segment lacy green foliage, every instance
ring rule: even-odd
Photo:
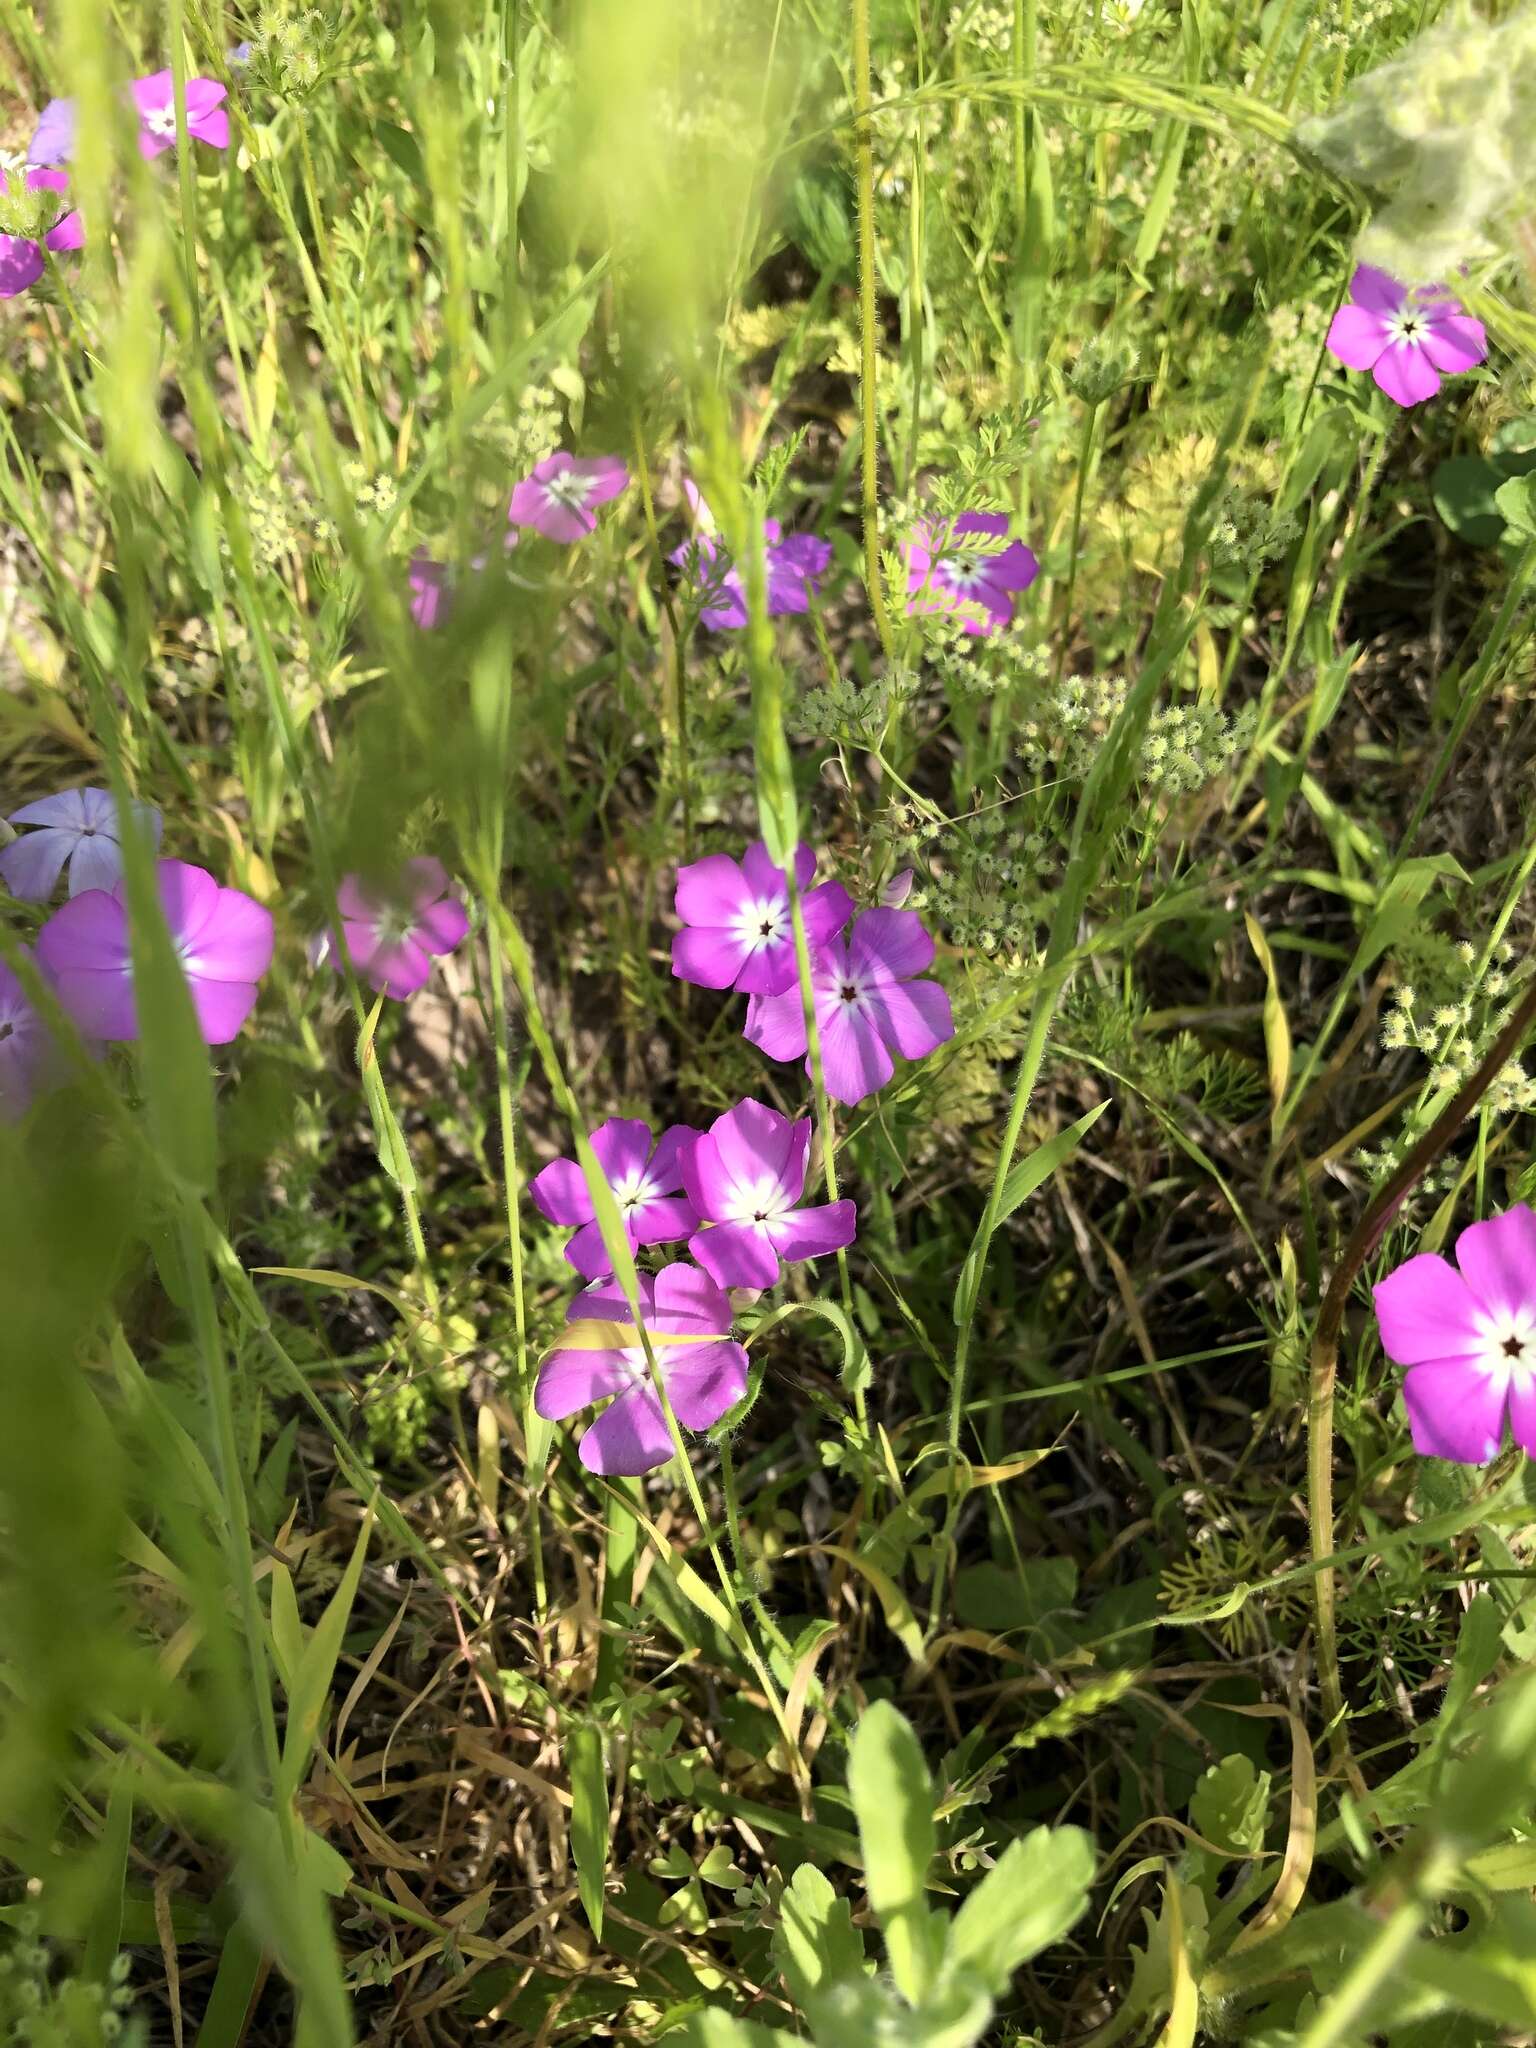
[[[1379,194],[1381,201],[1359,243],[1359,256],[1409,284],[1442,281],[1461,264],[1507,246],[1507,212],[1530,180],[1536,120],[1536,11],[1525,5],[1495,25],[1462,7],[1409,45],[1401,55],[1358,80],[1340,109],[1303,126],[1300,138],[1331,166]]]
[[[127,1981],[131,1965],[126,1953],[113,1956],[105,1984],[61,1972],[55,1952],[38,1935],[39,1917],[35,1909],[22,1909],[13,1915],[7,1928],[0,1932],[0,2042],[11,2048],[147,2048],[146,2023],[132,2015],[133,1993]]]

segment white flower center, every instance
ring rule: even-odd
[[[781,1184],[769,1174],[764,1173],[751,1183],[737,1183],[730,1193],[728,1220],[762,1226],[790,1212],[794,1206],[793,1199]]]
[[[758,953],[788,938],[791,928],[787,900],[781,897],[776,899],[764,898],[746,904],[738,911],[734,923],[736,940],[750,953]]]
[[[176,134],[175,111],[173,103],[145,111],[142,116],[143,124],[150,134],[159,139],[173,140]]]
[[[597,478],[568,469],[548,479],[544,483],[545,497],[552,503],[574,512],[580,512],[585,509],[587,501],[597,483]]]
[[[1387,323],[1388,331],[1394,343],[1422,344],[1430,323],[1421,310],[1406,305],[1391,316]]]
[[[392,949],[401,945],[411,936],[414,929],[415,913],[406,906],[385,908],[374,919],[373,929],[376,945],[382,949]]]
[[[985,558],[978,556],[958,556],[948,559],[940,565],[940,572],[953,589],[967,590],[983,578],[987,565]]]
[[[653,1182],[644,1170],[627,1174],[619,1181],[612,1184],[612,1191],[621,1211],[627,1219],[638,1209],[647,1205],[657,1198],[657,1190]]]
[[[1478,1370],[1506,1385],[1525,1390],[1536,1380],[1536,1306],[1523,1304],[1518,1307],[1483,1310],[1477,1317],[1477,1328],[1484,1347],[1474,1360]]]

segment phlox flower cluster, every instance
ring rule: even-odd
[[[579,1162],[561,1158],[544,1167],[529,1186],[533,1202],[549,1221],[572,1231],[565,1257],[589,1285],[569,1308],[569,1328],[543,1363],[534,1396],[539,1414],[559,1421],[610,1395],[613,1401],[581,1439],[580,1457],[591,1471],[636,1474],[666,1462],[675,1449],[665,1404],[681,1426],[701,1431],[720,1422],[747,1391],[747,1354],[733,1338],[729,1288],[760,1290],[776,1285],[786,1265],[843,1251],[855,1240],[858,1213],[851,1199],[806,1204],[813,1125],[748,1097],[703,1130],[675,1124],[656,1137],[642,1120],[611,1118],[592,1134],[591,1149],[631,1251],[686,1242],[688,1256],[639,1281],[642,1335],[613,1271],[591,1186]],[[911,878],[903,876],[889,901],[861,912],[837,881],[814,886],[815,853],[801,844],[791,866],[810,954],[812,992],[827,1092],[836,1100],[856,1104],[892,1077],[894,1054],[917,1060],[954,1035],[947,991],[924,976],[935,947],[915,914],[897,907]],[[790,877],[757,841],[739,858],[715,853],[679,869],[673,971],[682,980],[749,999],[745,1036],[777,1059],[807,1058],[807,1032],[794,943]]]
[[[20,903],[45,904],[64,880],[68,899],[42,923],[29,958],[88,1047],[133,1042],[140,1036],[120,819],[110,791],[95,786],[73,789],[24,805],[4,821],[11,838],[0,850],[0,882]],[[228,1044],[240,1033],[254,1006],[274,949],[273,917],[266,907],[190,862],[161,858],[155,870],[160,903],[202,1037],[210,1047]],[[344,952],[356,972],[382,994],[402,1000],[426,983],[434,956],[452,951],[468,933],[468,914],[440,863],[426,857],[408,862],[387,888],[373,887],[354,874],[344,877],[337,891],[338,938],[327,934],[312,950],[312,960]],[[0,1115],[14,1120],[65,1066],[19,975],[0,965]],[[133,803],[130,818],[153,852],[164,837],[161,813],[150,804]]]
[[[27,153],[27,168],[20,197],[6,194],[4,232],[0,232],[0,298],[9,298],[31,289],[44,275],[48,256],[78,251],[84,244],[84,228],[79,213],[64,202],[69,180],[56,166],[69,161],[75,150],[77,115],[73,99],[52,99],[42,110]],[[129,90],[139,118],[138,146],[145,159],[157,157],[177,144],[177,125],[172,71],[165,69],[132,81]],[[186,132],[195,139],[220,151],[229,147],[229,118],[224,106],[228,88],[214,79],[190,78],[185,81]]]

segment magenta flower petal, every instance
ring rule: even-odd
[[[638,1476],[667,1463],[673,1455],[673,1442],[660,1406],[650,1386],[637,1384],[616,1398],[584,1433],[578,1454],[584,1467],[603,1476]]]
[[[857,1208],[853,1201],[845,1198],[836,1202],[798,1210],[768,1224],[767,1228],[780,1259],[794,1261],[828,1255],[854,1244],[857,1232]]]
[[[652,1147],[650,1127],[639,1119],[610,1118],[592,1133],[591,1140],[593,1152],[611,1185],[642,1179]]]
[[[742,864],[723,854],[713,854],[678,869],[674,909],[686,924],[715,928],[732,924],[749,898]]]
[[[765,1289],[775,1285],[780,1273],[780,1258],[776,1245],[765,1226],[749,1222],[727,1222],[699,1230],[689,1239],[688,1251],[709,1276],[722,1286]]]
[[[841,1010],[830,1012],[825,1019],[818,1018],[824,1079],[827,1092],[832,1098],[847,1105],[855,1105],[886,1084],[893,1077],[894,1065],[873,1019]]]
[[[583,1225],[565,1247],[565,1256],[568,1262],[579,1275],[588,1280],[601,1279],[611,1272],[612,1264],[598,1224],[595,1219]]]
[[[1378,313],[1358,303],[1341,306],[1335,314],[1326,338],[1326,347],[1344,366],[1360,371],[1371,371],[1387,343],[1387,328]]]
[[[849,958],[858,975],[882,979],[904,979],[923,973],[932,964],[936,944],[914,912],[877,906],[863,913],[856,921],[849,942]]]
[[[1403,1389],[1415,1449],[1423,1454],[1475,1465],[1484,1464],[1497,1455],[1502,1439],[1507,1396],[1505,1382],[1462,1360],[1419,1363],[1406,1373]]]
[[[1441,379],[1420,343],[1400,340],[1389,342],[1376,361],[1372,373],[1376,385],[1400,406],[1408,407],[1434,396],[1440,389]]]
[[[545,1166],[529,1183],[529,1193],[539,1211],[551,1222],[564,1227],[575,1227],[591,1220],[593,1212],[591,1196],[579,1164],[573,1160],[558,1159]]]
[[[8,234],[0,234],[0,298],[14,297],[31,288],[42,275],[45,265],[43,253],[37,242]]]
[[[666,1377],[668,1392],[678,1421],[689,1430],[700,1431],[713,1427],[745,1394],[748,1372],[746,1355],[740,1343],[723,1340],[717,1344],[693,1346],[670,1354]]]
[[[370,984],[379,992],[394,1000],[404,1000],[424,986],[431,976],[432,957],[413,932],[393,944],[374,944],[368,956],[365,972]],[[345,932],[355,965],[362,966],[353,943],[354,926],[345,926]]]
[[[46,971],[55,978],[66,972],[96,972],[126,976],[130,966],[130,946],[127,914],[119,898],[107,892],[93,891],[72,898],[45,923],[38,940],[38,956]]]
[[[755,995],[749,1003],[743,1035],[771,1059],[784,1060],[804,1057],[807,1051],[807,1038],[800,990],[796,987],[786,993],[772,996]]]
[[[653,1298],[656,1325],[663,1330],[692,1334],[729,1331],[732,1319],[730,1304],[719,1288],[695,1268],[682,1261],[675,1261],[662,1269],[656,1277]]]
[[[20,981],[8,964],[0,961],[0,1120],[12,1121],[19,1117],[33,1100],[55,1062],[56,1050],[50,1033],[28,999]]]
[[[787,896],[786,872],[774,864],[764,841],[758,840],[748,845],[742,857],[741,874],[749,893],[756,896],[772,895],[776,892]],[[804,841],[796,845],[794,857],[795,886],[803,896],[814,876],[816,863],[814,851]]]
[[[910,1061],[923,1058],[955,1035],[949,992],[937,982],[923,980],[881,985],[871,991],[867,1000],[872,1022],[884,1042]]]
[[[1515,1440],[1529,1456],[1536,1456],[1536,1377],[1528,1373],[1524,1377],[1512,1376],[1509,1391],[1509,1420]]]
[[[1463,1276],[1439,1254],[1417,1254],[1375,1286],[1372,1293],[1384,1351],[1394,1362],[1404,1365],[1476,1355],[1482,1350],[1484,1341],[1479,1325],[1480,1306]]]
[[[951,531],[955,534],[980,534],[999,539],[1007,535],[1010,522],[1007,514],[990,512],[968,511],[957,515]]]
[[[431,954],[442,955],[454,950],[466,938],[469,928],[469,917],[464,905],[451,895],[441,899],[418,912],[414,933],[419,943]]]
[[[1383,315],[1395,313],[1402,307],[1408,295],[1408,288],[1374,266],[1359,264],[1350,279],[1349,296],[1357,304]]]
[[[174,103],[173,73],[168,68],[131,81],[130,93],[141,115],[152,113]]]
[[[738,944],[717,930],[694,927],[687,927],[673,935],[671,945],[674,977],[695,985],[716,990],[732,987],[750,957],[746,944]]]
[[[451,575],[446,565],[436,560],[423,550],[417,550],[413,556],[407,572],[410,616],[416,625],[424,631],[434,630],[442,624],[449,609],[451,590]]]
[[[238,891],[220,890],[213,913],[198,928],[196,937],[189,939],[181,957],[192,980],[254,984],[269,967],[275,942],[271,912]]]
[[[355,970],[381,993],[401,1001],[418,990],[431,977],[432,955],[450,952],[465,938],[469,927],[468,915],[441,863],[429,856],[408,860],[387,892],[377,894],[354,873],[343,877],[335,893],[346,950]]]
[[[633,1242],[641,1246],[678,1241],[688,1236],[695,1226],[697,1220],[691,1205],[680,1197],[662,1196],[653,1199],[635,1209],[630,1232]]]
[[[1463,1229],[1456,1242],[1456,1263],[1467,1289],[1486,1310],[1513,1314],[1527,1304],[1536,1304],[1536,1213],[1523,1205]],[[1449,1347],[1439,1356],[1452,1356],[1457,1348]]]
[[[535,1389],[534,1404],[536,1412],[547,1420],[560,1421],[599,1400],[633,1385],[632,1375],[620,1353],[579,1349],[553,1351],[541,1367]]]
[[[241,982],[194,978],[189,985],[203,1039],[212,1047],[229,1043],[238,1035],[254,1006],[258,992],[255,982]]]
[[[1433,319],[1422,338],[1423,352],[1437,369],[1448,374],[1464,373],[1482,362],[1488,356],[1486,332],[1482,321],[1460,312]]]

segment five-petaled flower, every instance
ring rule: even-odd
[[[777,995],[795,983],[796,965],[786,873],[773,864],[763,841],[755,841],[739,861],[718,853],[679,868],[675,899],[676,911],[685,928],[673,936],[673,974],[686,981],[714,989],[732,987],[750,995]],[[795,852],[795,871],[808,942],[814,948],[842,930],[854,905],[847,891],[835,881],[809,888],[815,869],[815,853],[802,843]]]
[[[337,889],[340,934],[354,968],[377,992],[401,1001],[423,987],[432,972],[432,956],[450,953],[464,940],[469,928],[468,914],[442,864],[431,856],[407,860],[394,888],[372,889],[356,875],[346,875]],[[322,940],[316,954],[316,964],[333,950],[329,941]]]
[[[1469,1464],[1485,1464],[1501,1450],[1507,1414],[1515,1439],[1528,1454],[1536,1455],[1536,1212],[1522,1205],[1463,1230],[1456,1243],[1456,1265],[1436,1253],[1416,1254],[1372,1290],[1383,1348],[1393,1361],[1407,1368],[1403,1389],[1413,1441],[1419,1453]]]
[[[45,251],[56,254],[78,250],[83,244],[83,226],[78,211],[46,205],[37,235],[0,234],[0,298],[13,297],[31,288],[40,279],[46,266]],[[68,189],[67,175],[54,170],[38,168],[28,171],[24,187],[30,193],[62,194]],[[51,213],[51,225],[42,225]]]
[[[36,903],[47,899],[67,866],[69,895],[74,896],[91,889],[111,890],[122,877],[123,865],[116,810],[110,790],[93,786],[64,791],[22,806],[8,817],[10,826],[36,826],[0,851],[0,878],[15,898]],[[148,803],[135,803],[133,813],[150,844],[158,849],[162,832],[161,812]]]
[[[131,91],[140,116],[139,148],[143,157],[152,158],[175,145],[177,137],[173,74],[167,69],[133,81]],[[227,94],[226,87],[213,79],[189,78],[185,82],[186,126],[190,136],[220,150],[229,146],[229,123],[223,104]]]
[[[255,1003],[258,983],[271,961],[274,929],[270,912],[241,891],[219,885],[208,871],[179,861],[163,860],[157,866],[158,892],[173,944],[188,984],[203,1038],[210,1045],[228,1044],[238,1033]],[[51,917],[39,933],[36,952],[62,1003],[84,1035],[110,1041],[136,1040],[140,1030],[134,995],[129,918],[124,883],[109,892],[94,889],[75,896]]]
[[[508,517],[512,525],[530,527],[556,542],[573,542],[592,533],[596,528],[595,507],[617,497],[631,481],[626,464],[615,455],[580,459],[561,449],[537,464],[529,476],[517,485],[509,502]]]
[[[683,1194],[682,1157],[698,1135],[688,1126],[672,1126],[661,1135],[653,1150],[650,1127],[639,1119],[610,1118],[592,1133],[591,1147],[618,1207],[630,1247],[679,1241],[692,1233],[699,1219]],[[599,1279],[612,1271],[585,1176],[576,1160],[558,1159],[541,1170],[528,1189],[540,1212],[551,1222],[577,1231],[565,1248],[566,1259],[585,1279]]]
[[[826,1091],[842,1104],[856,1104],[884,1085],[894,1072],[892,1051],[912,1061],[923,1057],[954,1035],[949,995],[938,982],[917,979],[934,959],[935,943],[914,912],[878,907],[859,914],[846,938],[829,940],[811,963],[815,1008]],[[772,1059],[807,1058],[807,1035],[800,990],[796,986],[781,994],[751,998],[744,1035]]]
[[[1400,407],[1410,407],[1438,394],[1444,374],[1463,374],[1484,360],[1488,351],[1484,324],[1464,312],[1458,301],[1438,285],[1410,289],[1370,265],[1359,265],[1350,279],[1350,302],[1336,312],[1327,337],[1328,350],[1348,368],[1371,372],[1376,385]]]
[[[11,1122],[25,1110],[56,1053],[52,1036],[24,991],[20,980],[8,964],[0,961],[0,1118]]]
[[[851,1199],[802,1208],[812,1127],[809,1119],[794,1121],[749,1097],[721,1116],[692,1145],[683,1160],[684,1186],[698,1214],[709,1226],[690,1238],[689,1253],[720,1285],[767,1289],[778,1279],[781,1263],[813,1258],[847,1248],[856,1236],[857,1211]]]
[[[697,532],[668,556],[695,584],[701,601],[700,622],[712,630],[734,630],[747,626],[749,614],[743,577],[726,550],[706,501],[689,479],[683,488],[695,515]],[[785,535],[777,518],[763,520],[767,612],[771,615],[805,614],[833,555],[830,544],[810,534]]]
[[[1038,573],[1038,559],[1023,542],[1014,541],[991,551],[957,543],[974,534],[1004,541],[1010,521],[1004,514],[964,512],[950,522],[924,521],[904,545],[908,582],[908,615],[949,612],[966,632],[986,636],[1000,631],[1012,619],[1014,595],[1028,588]]]
[[[616,1280],[610,1279],[583,1290],[568,1308],[568,1331],[542,1363],[535,1390],[534,1407],[547,1420],[562,1420],[606,1396],[616,1397],[582,1436],[578,1455],[588,1470],[607,1475],[638,1475],[667,1463],[675,1449],[635,1320]],[[665,1266],[655,1277],[637,1276],[641,1320],[675,1417],[683,1427],[699,1432],[713,1426],[743,1397],[748,1379],[744,1347],[731,1339],[732,1308],[720,1287],[696,1267],[680,1262]]]

